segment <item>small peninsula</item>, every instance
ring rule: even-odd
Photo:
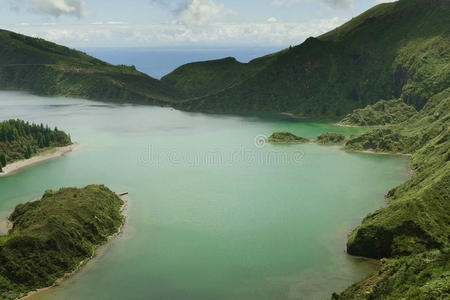
[[[297,136],[289,132],[275,132],[266,140],[270,143],[277,144],[296,144],[305,143],[309,142],[309,140],[305,138]]]
[[[339,133],[327,132],[326,132],[317,137],[317,138],[316,142],[320,144],[342,144],[344,143],[346,139],[345,135]]]
[[[57,128],[51,129],[43,124],[34,124],[20,120],[9,120],[0,122],[0,177],[19,169],[38,162],[60,156],[67,152],[72,150],[74,146],[69,135]]]
[[[93,256],[96,248],[105,242],[112,236],[119,232],[125,218],[121,213],[125,202],[104,185],[91,185],[84,188],[64,188],[57,191],[46,191],[40,200],[18,205],[8,219],[13,225],[7,236],[0,236],[0,299],[15,299],[26,296],[30,292],[54,285],[57,280],[78,269],[85,261]]]
[[[314,142],[320,144],[344,144],[346,137],[342,134],[338,133],[328,132],[322,134],[318,136],[316,140],[311,140],[301,137],[289,132],[274,132],[267,140],[267,142],[275,144],[299,144],[303,143]]]

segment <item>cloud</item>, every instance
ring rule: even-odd
[[[174,13],[181,10],[186,4],[189,1],[185,0],[149,0],[150,4],[160,6]]]
[[[24,1],[30,4],[33,11],[38,13],[42,13],[50,15],[57,17],[61,15],[72,15],[80,18],[85,15],[86,11],[85,4],[85,0],[15,0],[18,1]]]
[[[345,9],[353,7],[355,0],[319,0],[322,2],[331,7]],[[294,5],[295,4],[302,2],[301,0],[275,0],[270,3],[274,6],[283,7],[290,7]]]
[[[95,22],[95,24],[77,25],[47,25],[13,26],[8,29],[28,35],[42,38],[72,47],[94,47],[98,46],[109,47],[136,47],[193,46],[251,46],[256,45],[285,47],[289,45],[301,44],[307,37],[320,35],[342,24],[346,19],[337,18],[322,19],[306,22],[286,22],[236,23],[216,23],[212,22],[207,26],[193,26],[182,24],[122,24],[102,22]]]
[[[180,24],[201,26],[203,25],[207,25],[213,22],[218,22],[224,20],[228,16],[237,14],[233,10],[227,9],[224,4],[217,3],[212,0],[193,0],[186,4],[186,5],[183,9],[178,12],[176,23]]]
[[[301,2],[301,0],[275,0],[270,3],[274,6],[285,6],[289,7],[293,5],[294,4]]]
[[[324,2],[328,5],[334,8],[340,8],[345,9],[353,7],[355,0],[321,0]]]
[[[376,0],[374,1],[378,4],[385,3],[396,2],[399,0]]]
[[[278,21],[275,17],[271,17],[267,19],[267,22],[272,23],[276,23]]]

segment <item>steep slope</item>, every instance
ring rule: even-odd
[[[334,294],[332,299],[448,299],[450,295],[450,268],[449,261],[450,225],[450,87],[444,91],[430,98],[424,108],[405,122],[370,131],[359,136],[352,137],[344,147],[348,150],[371,150],[377,152],[408,153],[412,154],[410,165],[415,174],[406,182],[390,191],[387,196],[389,205],[367,216],[359,227],[352,232],[347,243],[347,250],[350,254],[375,258],[390,258],[382,261],[382,265],[374,274],[350,287],[340,295]]]
[[[182,73],[176,72],[165,77],[163,80],[198,97],[194,99],[187,99],[177,107],[188,110],[223,112],[290,112],[306,116],[325,116],[332,117],[341,116],[355,109],[374,103],[380,99],[389,99],[400,98],[418,109],[422,108],[429,97],[441,91],[450,85],[450,2],[446,0],[401,0],[397,2],[378,5],[339,28],[317,38],[310,38],[300,45],[273,55],[268,59],[258,60],[260,67],[252,69],[253,62],[238,68],[227,67],[227,77],[234,78],[222,85],[215,84],[213,89],[198,88],[191,81],[204,82],[200,79],[191,79],[198,77],[198,64],[188,65],[181,67]],[[224,75],[223,69],[209,63],[205,69],[209,82],[219,82]]]
[[[382,99],[373,105],[370,105],[362,109],[357,109],[346,116],[339,123],[339,125],[346,126],[380,126],[392,124],[397,124],[406,121],[418,112],[411,106],[405,103],[400,99],[387,101]]]
[[[400,124],[381,129],[374,130],[349,140],[346,145],[347,150],[366,150],[412,154],[411,167],[415,173],[413,177],[403,184],[391,190],[388,194],[389,205],[366,217],[362,223],[352,234],[348,242],[347,247],[350,254],[376,258],[405,255],[445,246],[449,244],[450,230],[450,130],[450,88],[431,98],[424,108],[416,115],[407,121]]]
[[[194,63],[183,65],[161,79],[165,83],[181,90],[186,98],[193,98],[201,96],[213,94],[230,87],[247,79],[253,74],[261,69],[265,65],[261,64],[246,64],[238,62],[235,58],[230,57],[224,59],[209,61]]]
[[[370,299],[385,300],[395,299],[422,300],[431,299],[442,300],[450,298],[450,248],[446,248],[441,250],[435,250],[411,256],[385,260],[382,261],[378,272],[371,275],[366,279],[353,285],[341,294],[333,294],[332,300],[357,300]]]
[[[0,89],[23,90],[42,95],[55,95],[79,97],[99,100],[120,101],[129,101],[142,103],[161,104],[174,101],[179,95],[174,88],[167,86],[158,80],[139,72],[132,66],[114,66],[87,55],[81,52],[40,39],[29,37],[0,29]]]
[[[250,78],[268,66],[276,58],[279,53],[269,55],[255,59],[248,63],[241,63],[232,57],[216,60],[192,63],[181,66],[161,79],[165,83],[174,87],[183,92],[186,98],[194,98],[217,93],[236,85]]]

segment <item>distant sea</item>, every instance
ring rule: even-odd
[[[158,79],[169,73],[183,64],[200,61],[218,59],[228,57],[235,57],[238,61],[246,63],[253,59],[282,50],[281,48],[267,47],[257,47],[247,48],[241,47],[233,48],[228,48],[85,48],[80,50],[87,52],[88,54],[113,64],[118,64],[135,65],[138,70]]]

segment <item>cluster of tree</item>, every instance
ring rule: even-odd
[[[70,136],[64,132],[57,129],[58,128],[51,129],[48,125],[31,123],[20,120],[9,120],[7,121],[0,122],[0,170],[9,162],[23,158],[28,159],[35,153],[42,149],[50,147],[59,147],[71,144]]]

